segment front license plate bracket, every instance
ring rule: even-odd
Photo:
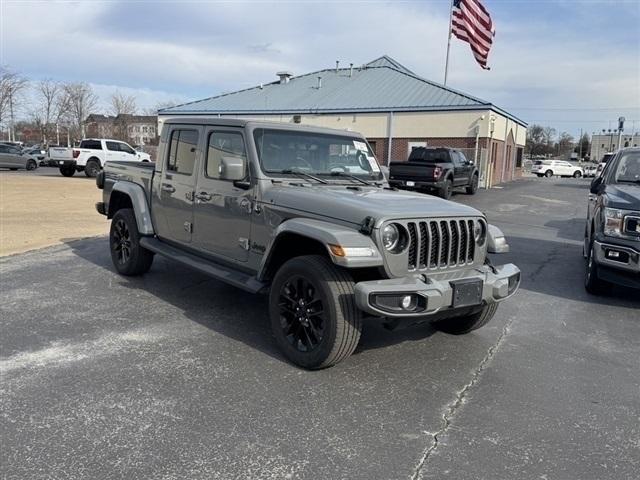
[[[455,308],[460,307],[480,305],[482,302],[483,280],[479,279],[464,279],[450,282],[452,289],[452,307]]]

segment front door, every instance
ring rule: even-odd
[[[198,126],[177,126],[168,133],[168,146],[164,165],[159,185],[154,185],[156,192],[152,212],[157,233],[160,238],[182,244],[190,244],[192,239],[194,194],[199,153],[198,144],[203,128]]]
[[[469,172],[470,168],[466,159],[461,153],[456,151],[452,151],[451,155],[453,159],[454,167],[454,185],[459,185],[466,184],[468,181]]]
[[[221,162],[224,157],[234,157],[243,159],[246,167],[247,160],[245,139],[241,129],[214,127],[208,127],[205,133],[206,137],[202,166],[200,166],[195,195],[193,247],[205,252],[237,261],[246,261],[249,253],[253,188],[240,188],[240,183],[221,179]]]
[[[120,146],[120,142],[112,141],[105,141],[106,146],[105,155],[105,161],[117,161],[121,160]]]

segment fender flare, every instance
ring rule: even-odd
[[[355,227],[351,228],[321,220],[306,218],[293,218],[282,223],[274,230],[262,260],[258,274],[258,279],[263,278],[278,243],[278,239],[282,238],[283,234],[292,233],[320,243],[324,245],[333,263],[348,268],[376,267],[384,265],[384,260],[372,238],[359,232]],[[333,254],[329,248],[329,244],[350,248],[371,248],[372,256],[345,256],[339,257]]]
[[[129,182],[118,181],[113,186],[110,195],[113,195],[114,192],[120,192],[127,195],[131,200],[139,232],[142,235],[154,235],[154,230],[149,207],[144,189],[139,185]]]
[[[492,253],[496,254],[501,253],[509,253],[509,246],[503,233],[496,225],[488,224],[487,240],[488,244],[487,249],[488,253]]]

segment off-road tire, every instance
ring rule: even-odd
[[[69,167],[63,166],[59,168],[61,174],[65,177],[72,177],[75,173],[75,167]]]
[[[95,178],[99,172],[100,170],[100,163],[98,160],[94,159],[89,159],[86,164],[84,171],[85,175],[90,178]]]
[[[584,282],[586,291],[593,295],[602,295],[608,292],[610,285],[605,281],[599,278],[598,271],[598,266],[594,258],[594,242],[592,241],[588,251],[586,259],[585,278]]]
[[[476,193],[478,189],[478,185],[479,179],[477,174],[472,175],[471,183],[466,188],[466,193],[472,195]]]
[[[578,178],[582,177],[582,173],[579,171],[575,171],[572,176],[574,177],[572,178]]]
[[[353,353],[360,339],[362,327],[362,315],[355,302],[353,279],[347,271],[336,266],[328,258],[318,255],[296,257],[287,261],[277,272],[271,286],[269,301],[269,311],[272,330],[278,345],[285,356],[296,365],[308,369],[321,369],[335,365]],[[307,351],[302,351],[294,345],[294,340],[304,327],[297,319],[296,314],[289,306],[298,304],[289,287],[300,278],[304,279],[313,291],[311,299],[318,297],[323,315],[321,324],[317,319],[313,323],[314,329],[321,329],[322,334],[316,345]],[[313,300],[308,306],[317,301]],[[303,298],[308,294],[304,292]]]
[[[26,166],[26,170],[31,171],[31,170],[35,170],[38,166],[36,161],[34,160],[28,160]]]
[[[450,199],[452,194],[453,188],[453,183],[451,179],[447,179],[443,187],[439,189],[438,194],[441,198],[446,199]]]
[[[116,212],[112,219],[109,238],[111,255],[112,261],[118,273],[128,276],[140,275],[147,272],[151,267],[154,257],[154,253],[140,246],[140,236],[138,230],[134,212],[132,209],[121,209]],[[123,248],[126,243],[126,255],[122,253]]]
[[[457,317],[449,318],[437,321],[433,324],[435,328],[443,332],[455,335],[459,335],[466,334],[483,326],[489,322],[493,317],[498,308],[498,303],[492,303],[484,306],[482,310],[474,314],[463,317]]]
[[[545,177],[549,178],[553,176],[553,171],[551,170],[547,170],[544,175]]]

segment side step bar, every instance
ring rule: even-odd
[[[142,237],[140,240],[140,245],[149,250],[157,254],[167,257],[184,265],[216,279],[227,283],[251,293],[260,293],[267,285],[259,281],[254,277],[211,261],[186,252],[162,242],[156,238],[152,237]]]

